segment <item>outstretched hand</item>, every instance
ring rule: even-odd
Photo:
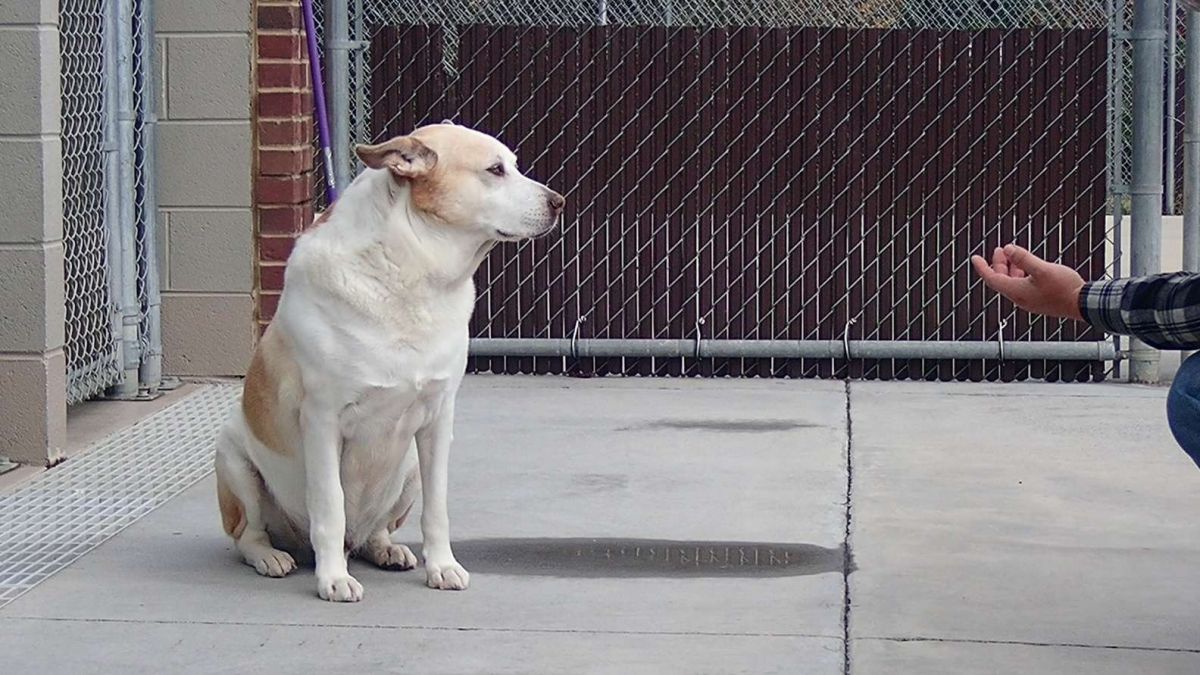
[[[1072,269],[1066,266],[1045,261],[1019,246],[1010,243],[1007,247],[995,249],[990,266],[982,256],[975,255],[971,259],[976,271],[986,284],[1028,312],[1054,317],[1082,320],[1078,300],[1085,281]]]

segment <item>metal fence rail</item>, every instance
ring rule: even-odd
[[[60,27],[63,148],[63,209],[65,252],[67,399],[72,404],[106,392],[121,398],[152,394],[160,385],[157,259],[154,253],[155,212],[153,186],[153,51],[148,0],[61,0]]]
[[[1109,165],[1125,155],[1109,156],[1110,19],[1103,4],[1092,0],[869,2],[426,2],[349,1],[350,41],[370,39],[371,52],[350,58],[350,91],[331,94],[355,103],[344,136],[370,141],[447,117],[495,133],[516,149],[528,171],[569,196],[562,236],[493,252],[479,274],[473,368],[492,371],[973,379],[1101,379],[1113,350],[1088,329],[1009,312],[977,283],[967,267],[967,256],[1013,238],[1094,278],[1111,273],[1119,239],[1107,223]],[[596,353],[603,340],[621,340],[630,353]]]

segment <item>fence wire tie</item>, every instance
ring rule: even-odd
[[[843,336],[843,344],[845,360],[850,361],[851,359],[851,354],[849,341],[850,327],[856,324],[857,320],[856,318],[851,318],[847,323],[844,329]]]
[[[695,345],[694,358],[698,360],[702,358],[701,353],[702,336],[701,329],[705,322],[704,318],[700,318],[696,323],[696,334]]]
[[[361,40],[338,40],[328,43],[330,48],[335,50],[350,51],[363,51],[370,47],[370,42]]]
[[[570,347],[570,351],[572,358],[577,360],[580,358],[578,352],[578,341],[581,329],[581,324],[586,321],[586,317],[581,315],[576,321],[572,333]]]
[[[1001,319],[1000,326],[997,335],[999,356],[1000,364],[1003,365],[1005,361],[1004,331],[1008,324],[1007,319]]]

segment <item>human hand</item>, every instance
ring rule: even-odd
[[[972,256],[972,262],[977,273],[987,285],[1012,301],[1019,307],[1029,312],[1053,317],[1083,320],[1079,308],[1079,298],[1084,281],[1078,273],[1066,266],[1044,261],[1023,248],[1010,243],[1007,247],[995,249],[991,265],[981,256]]]

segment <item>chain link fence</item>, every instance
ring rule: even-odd
[[[114,300],[108,271],[110,264],[106,162],[105,31],[106,21],[104,4],[88,0],[62,0],[60,17],[62,128],[63,199],[66,301],[66,346],[68,401],[73,404],[104,391],[122,377],[119,347],[113,336]]]
[[[1125,166],[1125,151],[1106,140],[1126,111],[1111,109],[1110,14],[1096,0],[935,0],[828,2],[612,1],[558,3],[466,0],[432,3],[349,0],[351,39],[372,45],[351,61],[350,98],[354,141],[373,141],[448,117],[495,134],[517,150],[528,172],[569,197],[561,237],[496,249],[480,269],[473,337],[572,343],[571,356],[533,348],[528,354],[475,357],[471,367],[483,371],[974,379],[1102,379],[1108,371],[1096,358],[1003,360],[1005,344],[1079,343],[1096,346],[1103,336],[1072,324],[1014,313],[981,287],[967,267],[968,255],[1014,239],[1095,279],[1112,273],[1120,239],[1108,217],[1110,166]],[[855,344],[918,343],[1000,342],[999,359],[947,358],[844,358]],[[830,346],[829,358],[703,357],[699,339],[749,342],[797,341]],[[697,345],[694,355],[581,357],[574,344],[594,340],[683,340]]]
[[[156,390],[158,381],[157,262],[154,254],[153,147],[153,40],[148,31],[148,0],[62,0],[60,5],[63,195],[66,324],[67,400],[73,404],[104,393],[130,397]]]

